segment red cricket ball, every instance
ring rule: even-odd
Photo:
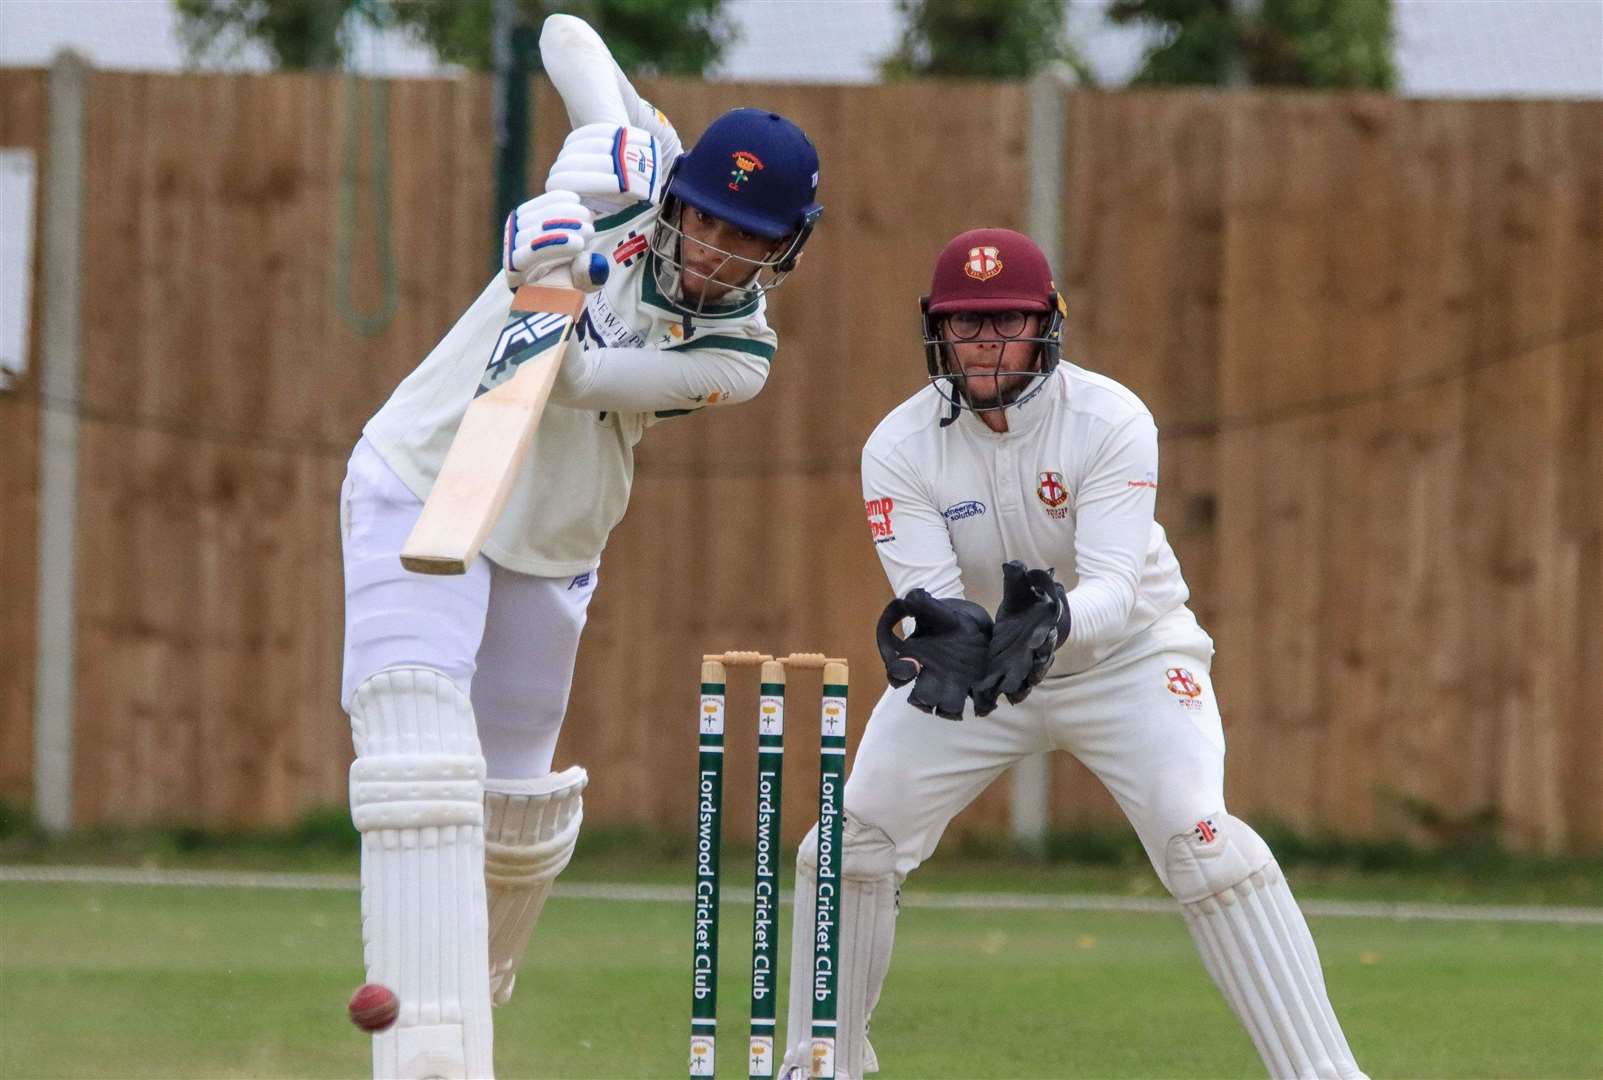
[[[367,1032],[381,1032],[392,1026],[398,1017],[400,1006],[399,998],[389,988],[377,983],[367,983],[357,988],[349,1000],[348,1007],[349,1016],[354,1025]]]

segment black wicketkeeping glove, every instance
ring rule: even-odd
[[[996,708],[999,696],[1005,696],[1011,704],[1020,704],[1044,677],[1051,664],[1054,653],[1069,631],[1069,618],[1064,587],[1054,579],[1054,570],[1027,569],[1022,562],[1013,559],[1003,564],[1003,596],[995,618],[986,672],[972,689],[976,715],[985,717]]]
[[[887,679],[894,688],[914,682],[908,701],[917,708],[951,720],[961,720],[969,690],[986,672],[992,626],[991,616],[979,605],[963,599],[937,599],[923,589],[914,589],[903,598],[890,601],[876,626],[876,640],[886,668]],[[893,628],[903,617],[913,617],[916,627],[906,639],[897,639]]]

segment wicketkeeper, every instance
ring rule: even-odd
[[[793,270],[819,216],[817,150],[795,123],[767,111],[738,109],[715,120],[687,152],[666,118],[636,93],[590,26],[558,14],[544,23],[540,54],[574,125],[540,194],[508,217],[503,270],[368,423],[351,459],[340,506],[347,596],[343,704],[350,714],[357,757],[349,776],[352,816],[362,835],[362,908],[367,978],[395,990],[402,1006],[398,1025],[374,1038],[375,1077],[488,1077],[493,1074],[491,1002],[504,1003],[552,883],[574,852],[587,773],[578,766],[551,772],[580,640],[607,536],[625,513],[633,475],[633,449],[648,428],[669,416],[753,399],[764,386],[778,339],[766,322],[764,296]],[[603,255],[611,274],[590,297],[506,509],[466,575],[423,577],[403,570],[397,556],[422,508],[511,308],[513,290],[587,254]],[[606,116],[621,93],[628,123]]]
[[[1044,255],[1027,237],[1005,229],[978,229],[956,236],[939,255],[922,315],[929,384],[882,420],[862,451],[862,484],[872,537],[896,597],[879,621],[879,642],[891,686],[871,714],[845,792],[836,1075],[859,1080],[878,1066],[866,1032],[890,963],[900,884],[935,849],[948,822],[1005,770],[1026,756],[1052,750],[1071,753],[1103,781],[1134,827],[1160,879],[1177,900],[1204,964],[1274,1077],[1362,1077],[1329,1000],[1313,939],[1269,847],[1248,825],[1228,812],[1223,795],[1224,738],[1209,671],[1214,645],[1187,606],[1188,590],[1154,510],[1159,479],[1157,430],[1150,412],[1125,386],[1059,359],[1063,306]],[[809,1067],[811,931],[817,843],[816,828],[799,849],[787,1064],[805,1077]],[[898,639],[893,627],[911,621],[911,635]]]

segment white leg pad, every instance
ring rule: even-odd
[[[589,779],[584,769],[577,766],[533,780],[488,780],[484,797],[486,832],[485,877],[489,916],[489,983],[493,1004],[503,1005],[510,999],[521,959],[555,880],[572,858],[582,819],[582,792]]]
[[[1207,818],[1191,831],[1172,837],[1165,850],[1165,870],[1204,965],[1248,1033],[1272,1078],[1363,1078],[1330,1003],[1312,935],[1269,848],[1247,824],[1222,811]]]
[[[441,672],[427,668],[404,667],[381,670],[357,687],[350,711],[357,757],[350,770],[351,818],[362,836],[362,921],[367,980],[389,986],[398,996],[402,1010],[395,1026],[372,1037],[375,1080],[477,1079],[493,1077],[493,1039],[487,976],[487,914],[484,890],[483,785],[485,771],[469,699]]]
[[[844,825],[837,981],[836,1078],[851,1080],[879,1070],[878,1060],[868,1040],[869,1021],[887,974],[894,941],[899,891],[895,873],[895,845],[883,831],[847,817]],[[811,1076],[812,974],[817,858],[816,826],[802,843],[797,862],[786,1053],[780,1075]]]

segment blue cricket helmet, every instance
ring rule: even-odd
[[[708,126],[694,146],[677,160],[668,187],[668,194],[695,208],[729,222],[750,233],[772,239],[809,232],[823,209],[815,199],[819,178],[819,158],[814,144],[795,123],[775,113],[749,107],[728,111]]]

